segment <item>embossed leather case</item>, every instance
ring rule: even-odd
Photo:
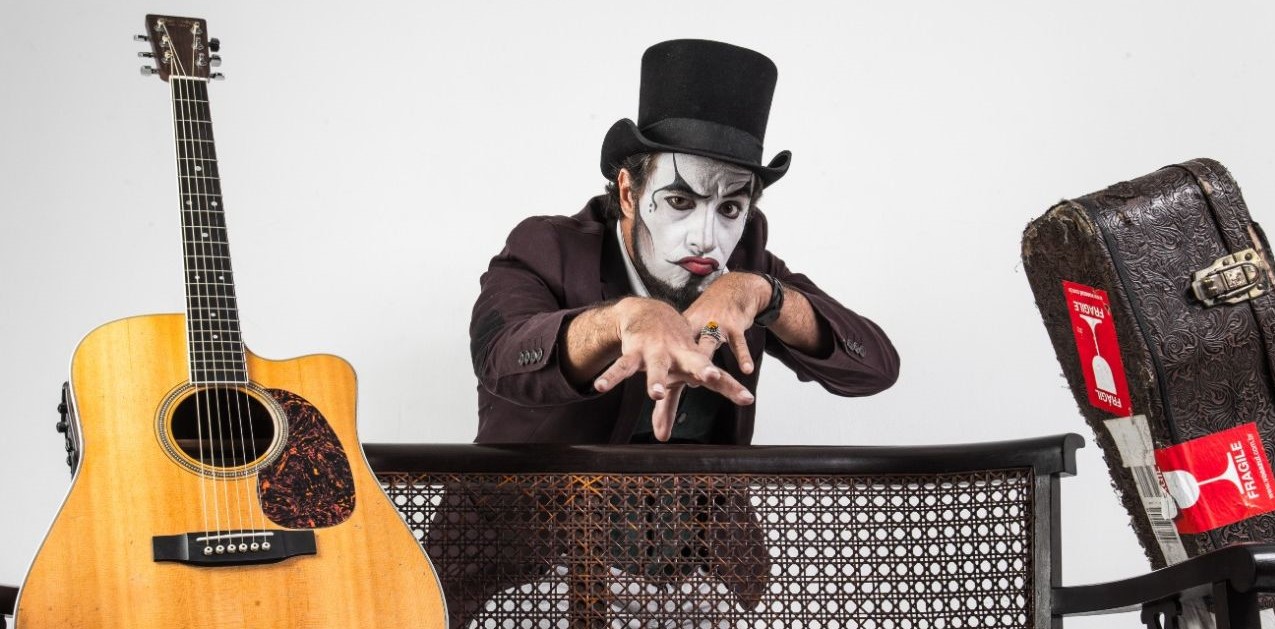
[[[1117,490],[1149,559],[1157,569],[1167,563],[1140,499],[1133,472],[1124,465],[1104,421],[1118,416],[1091,404],[1062,282],[1073,282],[1107,292],[1134,415],[1146,415],[1156,449],[1256,421],[1270,460],[1275,439],[1275,387],[1272,380],[1272,342],[1275,338],[1275,295],[1267,291],[1271,285],[1269,247],[1249,214],[1236,183],[1219,162],[1198,158],[1079,198],[1058,203],[1026,228],[1022,242],[1023,265],[1063,372],[1108,465]],[[1188,557],[1241,541],[1275,542],[1275,514],[1265,514],[1201,534],[1181,535]],[[1245,298],[1208,307],[1197,293],[1210,297]],[[1231,266],[1214,264],[1235,252]],[[1240,279],[1250,285],[1227,284]]]

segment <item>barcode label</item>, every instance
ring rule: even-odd
[[[1127,418],[1111,419],[1104,422],[1116,443],[1122,463],[1132,474],[1138,494],[1157,544],[1167,564],[1172,565],[1186,560],[1188,556],[1172,519],[1178,510],[1163,487],[1158,471],[1154,466],[1154,449],[1145,415],[1135,415]]]
[[[1169,564],[1179,563],[1187,558],[1181,539],[1172,521],[1177,510],[1175,505],[1165,490],[1158,472],[1155,468],[1146,466],[1134,466],[1128,468],[1132,474],[1154,535],[1159,546],[1165,552],[1166,560]],[[1180,556],[1170,556],[1170,549],[1180,550]]]

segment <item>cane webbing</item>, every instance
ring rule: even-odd
[[[428,552],[443,585],[453,628],[695,627],[837,629],[955,629],[1030,626],[1033,615],[1032,470],[1026,469],[921,476],[810,476],[703,474],[452,474],[379,472],[383,485]]]

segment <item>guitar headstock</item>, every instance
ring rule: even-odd
[[[208,38],[206,24],[204,19],[154,15],[146,15],[146,35],[138,35],[135,39],[149,42],[151,51],[138,54],[142,57],[155,59],[155,67],[142,66],[143,75],[158,74],[162,80],[169,81],[171,77],[200,79],[204,80],[221,78],[221,74],[210,72],[210,68],[220,64],[220,57],[215,54],[219,48],[218,40]]]

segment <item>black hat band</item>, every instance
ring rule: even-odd
[[[763,148],[762,141],[751,134],[737,128],[710,121],[686,118],[664,118],[645,127],[641,131],[648,139],[662,144],[721,155],[744,162],[757,163],[761,161]]]

